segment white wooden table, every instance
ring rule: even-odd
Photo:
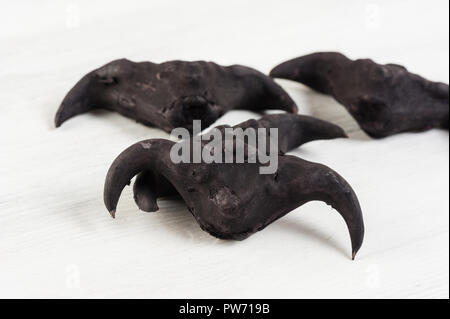
[[[148,214],[138,212],[129,187],[123,192],[115,221],[111,219],[102,202],[103,183],[109,164],[124,148],[142,139],[169,136],[160,130],[143,126],[116,114],[97,112],[76,117],[55,130],[53,117],[62,98],[83,74],[111,60],[124,57],[137,61],[148,60],[159,62],[174,59],[215,61],[221,64],[244,64],[266,72],[283,60],[316,51],[331,50],[340,51],[353,58],[370,57],[381,63],[396,62],[430,79],[449,83],[449,1],[262,1],[243,3],[239,1],[127,1],[120,5],[105,1],[26,1],[18,3],[1,0],[0,14],[0,147],[0,297],[190,297],[257,297],[281,298],[348,297],[365,298],[418,297],[449,298],[449,131],[434,130],[419,134],[403,134],[380,140],[373,140],[364,135],[342,107],[332,99],[315,93],[300,84],[287,81],[278,81],[298,103],[301,113],[332,121],[346,129],[351,139],[312,142],[291,153],[306,159],[323,163],[335,169],[351,183],[359,197],[364,213],[366,228],[365,242],[355,261],[351,262],[349,236],[341,217],[324,203],[308,203],[245,241],[232,242],[215,239],[200,229],[181,201],[160,200],[160,212]],[[229,112],[217,122],[233,124],[258,115],[248,112]]]

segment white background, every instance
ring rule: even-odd
[[[117,58],[126,57],[134,61],[211,60],[221,64],[244,64],[265,72],[286,59],[321,50],[341,51],[352,58],[369,57],[381,63],[398,63],[432,80],[449,82],[449,14],[448,1],[221,1],[126,1],[121,4],[98,1],[1,1],[0,22],[0,297],[283,297],[287,298],[310,297],[449,297],[449,131],[434,130],[418,134],[403,134],[380,140],[368,139],[342,107],[332,99],[315,93],[295,82],[278,81],[298,103],[300,111],[342,125],[350,135],[351,139],[312,142],[291,153],[330,166],[346,178],[358,194],[364,213],[366,228],[365,242],[355,261],[350,261],[350,241],[344,222],[337,213],[323,203],[310,203],[296,210],[264,230],[241,242],[220,241],[200,229],[181,201],[161,200],[159,213],[145,214],[138,211],[129,187],[123,192],[115,221],[111,219],[102,202],[103,183],[109,164],[125,148],[141,139],[168,136],[160,130],[143,126],[116,114],[97,112],[73,118],[58,129],[53,128],[53,117],[64,95],[87,72]],[[228,114],[217,123],[234,124],[258,115],[237,110]]]

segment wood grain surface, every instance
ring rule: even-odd
[[[0,297],[177,298],[449,298],[449,131],[434,130],[418,134],[403,134],[380,140],[369,139],[340,105],[331,99],[294,82],[278,81],[298,103],[300,112],[340,124],[350,135],[349,139],[313,142],[293,151],[294,155],[330,166],[347,179],[354,188],[362,205],[366,227],[365,241],[355,261],[350,259],[350,241],[344,222],[337,213],[323,203],[308,203],[243,242],[220,241],[201,230],[182,202],[172,199],[159,200],[160,210],[155,213],[142,213],[135,206],[129,186],[122,194],[115,220],[111,219],[102,202],[104,178],[111,162],[123,149],[142,139],[169,136],[160,130],[143,126],[116,114],[98,111],[73,118],[58,129],[54,128],[53,117],[64,95],[87,72],[114,59],[125,57],[134,61],[209,60],[222,64],[244,64],[265,72],[286,59],[316,51],[330,50],[342,52],[353,58],[370,57],[381,63],[399,63],[430,79],[449,83],[449,6],[448,1],[211,1],[128,1],[117,4],[107,1],[34,1],[8,2],[2,0],[0,12],[0,147]],[[261,115],[234,110],[219,120],[216,124],[233,124]]]

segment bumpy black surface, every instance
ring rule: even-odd
[[[347,137],[342,128],[331,123],[308,116],[289,114],[273,114],[264,116],[258,120],[251,119],[233,126],[233,128],[241,128],[244,130],[248,128],[252,128],[256,129],[261,128],[278,128],[278,152],[285,153],[310,141],[343,138]],[[156,199],[161,197],[174,196],[179,195],[176,190],[164,177],[153,171],[147,171],[139,174],[136,179],[133,189],[136,203],[141,210],[148,212],[158,211]],[[266,150],[269,150],[270,144],[269,130],[266,130]],[[231,127],[227,125],[215,127],[223,132],[224,128]]]
[[[120,59],[109,63],[91,72],[82,78],[70,91],[64,99],[55,117],[55,126],[60,126],[63,122],[76,115],[98,108],[114,111],[147,125],[159,127],[169,132],[176,127],[183,127],[191,129],[193,119],[202,120],[202,126],[207,127],[227,111],[233,109],[246,109],[258,111],[268,109],[279,109],[296,114],[297,107],[288,94],[269,77],[253,69],[244,66],[236,65],[226,67],[210,62],[198,61],[194,62],[172,61],[159,64],[148,62],[137,63],[124,59]]]
[[[322,93],[331,95],[339,102],[344,105],[366,133],[375,138],[383,137],[402,132],[411,131],[422,131],[434,128],[449,128],[449,89],[448,84],[429,81],[415,74],[408,72],[406,68],[395,64],[380,65],[368,59],[351,60],[339,53],[331,52],[324,52],[303,56],[280,64],[271,71],[270,76],[298,81]]]

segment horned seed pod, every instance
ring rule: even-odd
[[[198,61],[193,62],[179,61],[171,61],[159,64],[148,62],[134,62],[124,59],[111,62],[85,75],[68,93],[61,104],[55,118],[56,128],[71,117],[99,108],[117,112],[146,125],[159,127],[168,132],[177,127],[191,128],[193,119],[201,120],[204,125],[209,126],[230,109],[245,109],[257,111],[269,109],[278,109],[293,113],[297,113],[297,107],[288,94],[269,77],[253,69],[239,65],[235,65],[224,67],[212,62]]]
[[[363,243],[364,227],[361,209],[356,195],[351,187],[338,173],[323,165],[306,161],[296,157],[282,154],[277,155],[278,168],[274,174],[259,174],[257,164],[246,161],[242,163],[227,164],[217,163],[174,163],[169,154],[175,142],[162,139],[150,139],[134,144],[119,155],[110,167],[106,178],[104,192],[104,202],[111,215],[115,217],[116,208],[122,190],[134,176],[138,175],[135,186],[135,195],[141,196],[137,200],[138,204],[152,211],[157,210],[156,199],[162,196],[177,194],[181,196],[202,229],[219,238],[241,240],[262,229],[296,208],[310,201],[322,201],[334,207],[341,215],[345,221],[349,231],[352,245],[352,259]],[[301,140],[292,140],[292,131],[289,138],[280,138],[280,142],[290,146],[302,144]],[[257,126],[277,120],[265,118],[257,123],[245,122],[244,126]],[[277,119],[282,122],[289,119]],[[291,119],[293,123],[299,119]]]
[[[300,57],[283,63],[274,68],[270,73],[271,77],[288,79],[300,82],[319,92],[332,96],[348,110],[367,134],[375,138],[379,138],[407,131],[422,131],[434,128],[443,128],[448,130],[449,124],[449,89],[448,84],[429,81],[418,75],[411,73],[402,66],[394,64],[380,65],[368,59],[351,60],[339,53],[331,52],[321,52]]]

